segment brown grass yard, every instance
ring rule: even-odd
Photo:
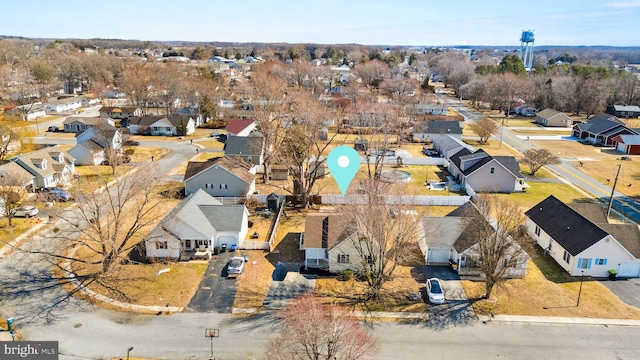
[[[624,161],[619,158],[624,155],[610,148],[606,148],[583,144],[573,141],[531,141],[535,146],[546,149],[566,161],[573,162],[576,169],[581,171],[598,182],[604,184],[608,184],[607,179],[610,179],[609,184],[613,185],[618,165],[622,165],[622,170],[616,190],[626,195],[634,197],[640,196],[640,156],[629,156],[633,161]],[[583,166],[579,168],[579,161],[582,161]],[[632,187],[627,185],[632,183]]]
[[[234,308],[261,308],[270,285],[275,265],[278,261],[286,262],[295,261],[299,261],[302,253],[299,249],[299,233],[304,232],[304,221],[307,211],[287,210],[281,218],[276,237],[275,247],[272,252],[260,251],[243,251],[243,254],[248,253],[249,261],[245,266],[244,274],[238,278],[238,284],[237,291],[234,303]],[[252,228],[248,233],[252,233]]]
[[[415,279],[412,275],[410,266],[398,266],[394,273],[394,278],[386,283],[383,287],[381,295],[382,300],[374,302],[370,301],[366,302],[362,302],[361,300],[366,292],[366,283],[357,281],[353,279],[344,281],[337,278],[318,278],[316,281],[316,294],[321,297],[327,302],[335,302],[353,305],[354,310],[371,311],[412,312],[426,312],[427,306],[424,301],[411,301],[408,296],[412,293],[419,293],[420,288],[424,286]]]
[[[580,306],[576,307],[580,282],[580,278],[569,277],[551,258],[538,259],[539,255],[533,254],[534,260],[529,262],[526,276],[522,279],[510,279],[494,288],[492,299],[488,301],[479,299],[485,292],[484,283],[463,280],[462,284],[477,314],[499,314],[541,316],[581,317],[600,318],[633,319],[640,319],[640,310],[625,304],[621,301],[603,285],[596,280],[585,278],[580,299]],[[540,264],[544,270],[544,274],[538,266]],[[545,274],[551,274],[549,280]],[[544,264],[551,261],[553,264]]]

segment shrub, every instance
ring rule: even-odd
[[[342,275],[345,280],[349,280],[353,278],[354,276],[354,272],[352,271],[353,270],[347,269],[342,272]]]

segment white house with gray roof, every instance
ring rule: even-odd
[[[208,259],[213,253],[213,248],[225,246],[229,248],[242,246],[248,232],[248,219],[249,213],[245,205],[224,205],[201,189],[188,196],[169,213],[144,239],[147,258],[159,259],[186,260],[200,258]]]
[[[58,146],[52,146],[21,155],[15,159],[15,162],[30,173],[35,177],[35,183],[36,187],[50,187],[62,185],[72,182],[75,172],[75,158],[63,150]]]
[[[492,156],[488,154],[481,149],[471,152],[468,148],[464,148],[459,151],[447,159],[449,163],[449,171],[455,178],[456,182],[463,186],[467,185],[476,192],[488,192],[505,193],[522,192],[525,186],[523,176],[521,175],[519,165],[514,156]]]

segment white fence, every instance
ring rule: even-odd
[[[253,241],[244,241],[240,246],[239,248],[245,250],[269,250],[270,246],[269,242]]]
[[[419,196],[401,195],[397,196],[390,195],[384,196],[387,203],[393,204],[419,205],[424,206],[460,206],[470,201],[471,196]],[[353,194],[343,197],[338,194],[322,194],[321,196],[323,204],[366,204],[367,202],[365,195]]]
[[[407,157],[403,157],[401,162],[405,165],[425,165],[444,166],[448,166],[446,159],[438,157],[414,158]],[[397,157],[383,157],[383,164],[397,164]],[[361,157],[361,163],[366,164],[368,159],[371,164],[375,163],[376,159],[375,157]]]

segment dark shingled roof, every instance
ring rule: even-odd
[[[225,156],[223,157],[214,158],[203,162],[188,162],[186,171],[185,172],[184,181],[185,181],[202,172],[216,165],[218,165],[236,176],[247,183],[251,183],[255,179],[255,175],[249,171],[253,165],[241,158]]]
[[[493,158],[506,168],[508,171],[515,175],[515,177],[520,178],[522,177],[521,170],[520,172],[520,167],[515,157],[511,156],[494,156]]]
[[[245,137],[235,136],[228,136],[224,148],[225,155],[245,155],[258,156],[262,154],[264,145],[264,137],[261,133],[253,131],[250,135]]]
[[[580,131],[586,131],[595,134],[600,134],[609,131],[614,128],[619,127],[625,127],[621,120],[616,117],[609,114],[604,113],[600,113],[593,116],[589,119],[587,123],[582,123],[576,125]]]
[[[567,205],[562,202],[552,195],[551,195],[527,211],[525,215],[529,218],[573,256],[577,255],[607,236],[607,232]]]
[[[129,124],[139,125],[144,126],[148,126],[166,117],[162,116],[134,116],[129,119]]]
[[[413,133],[443,134],[462,134],[462,129],[458,121],[449,121],[430,120],[426,121],[420,121],[416,122],[413,128]]]

